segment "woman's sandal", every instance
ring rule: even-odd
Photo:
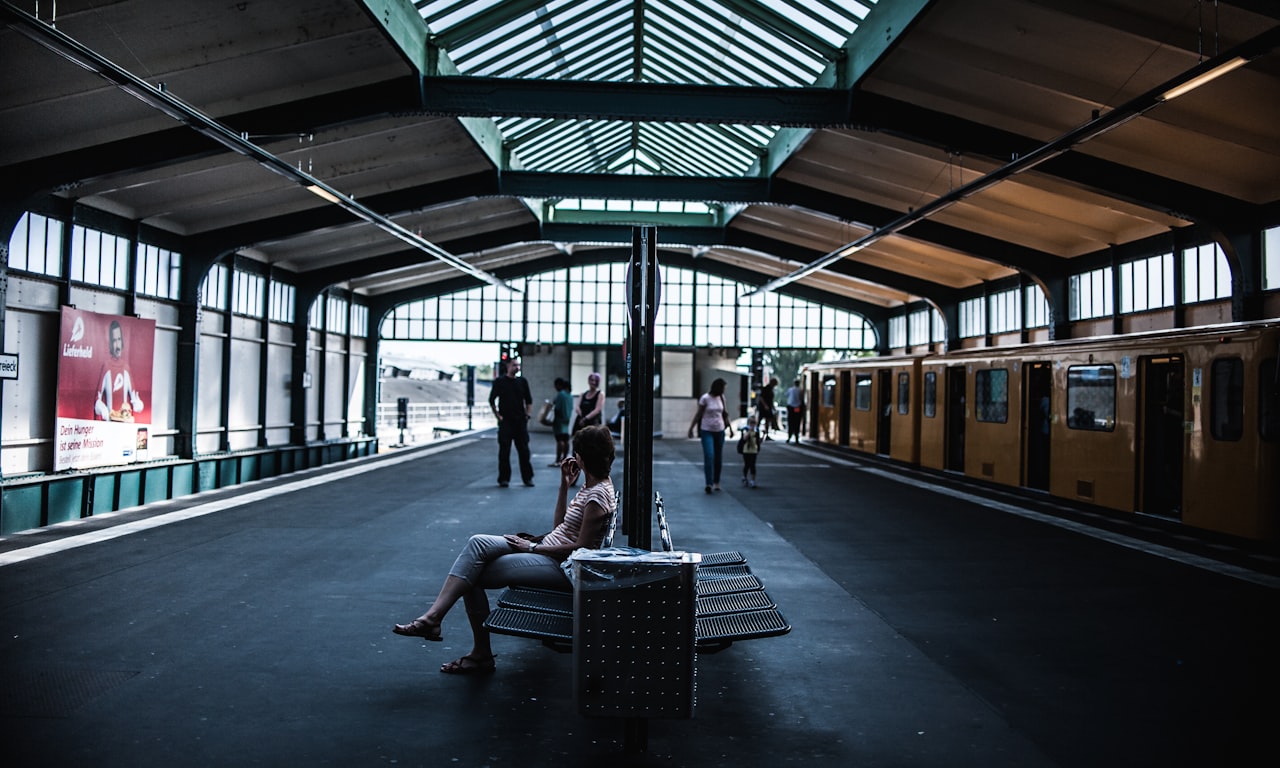
[[[393,627],[393,632],[399,635],[417,637],[430,641],[442,641],[441,626],[427,623],[420,618],[414,620],[407,624],[395,624]]]
[[[453,661],[443,664],[440,669],[441,673],[464,675],[481,675],[494,673],[496,667],[494,654],[487,657],[477,657],[467,654]]]

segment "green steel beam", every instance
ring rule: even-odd
[[[845,44],[846,57],[837,65],[841,68],[836,71],[836,84],[851,88],[856,87],[862,80],[936,0],[890,0],[877,3]]]
[[[420,72],[428,72],[427,49],[427,28],[420,15],[409,0],[361,0],[371,19],[382,27],[390,40],[395,43],[408,63]]]
[[[714,211],[705,214],[628,211],[595,211],[558,209],[546,216],[550,223],[565,225],[573,224],[594,225],[656,226],[682,230],[692,227],[720,227],[723,223]]]

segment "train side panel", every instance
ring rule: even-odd
[[[890,421],[890,458],[912,465],[919,464],[920,446],[919,440],[922,402],[921,359],[911,359],[890,368],[890,381],[893,388]]]
[[[945,395],[946,361],[922,361],[919,369],[921,385],[921,404],[917,442],[920,466],[940,471],[945,469],[945,430],[948,404]]]
[[[1017,359],[1002,357],[967,361],[965,444],[965,475],[1005,485],[1019,486],[1021,479],[1022,388]]]
[[[1135,502],[1135,466],[1136,379],[1133,374],[1132,356],[1124,350],[1110,350],[1104,347],[1085,347],[1067,350],[1048,356],[1054,367],[1054,400],[1051,421],[1051,448],[1050,493],[1055,496],[1092,503],[1118,511],[1133,511]]]
[[[1280,345],[1280,330],[1272,328],[1259,333],[1241,332],[1224,334],[1217,339],[1185,349],[1188,384],[1184,405],[1188,435],[1181,512],[1183,523],[1256,540],[1276,540],[1280,532],[1280,431],[1276,412],[1278,391],[1276,360]]]

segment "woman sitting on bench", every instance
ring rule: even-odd
[[[608,426],[598,425],[582,429],[573,435],[571,456],[560,463],[561,479],[554,515],[554,530],[540,537],[527,534],[473,535],[457,558],[434,602],[423,615],[407,624],[395,624],[393,633],[436,641],[441,640],[441,622],[460,597],[464,603],[473,635],[473,647],[469,653],[440,667],[442,672],[453,674],[481,674],[494,672],[495,667],[489,632],[483,625],[490,612],[486,589],[513,586],[567,589],[572,588],[560,565],[577,548],[599,549],[616,503],[610,473],[616,450]],[[576,482],[580,473],[585,476],[584,487],[567,502],[568,488]]]

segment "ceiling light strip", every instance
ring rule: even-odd
[[[1178,76],[1036,149],[987,174],[940,197],[784,276],[773,280],[746,294],[744,298],[772,291],[820,270],[880,241],[973,195],[1064,153],[1137,117],[1157,106],[1203,85],[1280,45],[1280,27],[1275,27],[1221,55],[1207,60]]]
[[[514,288],[496,276],[479,269],[361,204],[338,190],[263,149],[159,87],[153,86],[51,26],[5,1],[0,6],[9,19],[8,26],[45,48],[98,75],[147,104],[237,153],[250,158],[333,204],[436,259],[487,283],[516,292]]]

